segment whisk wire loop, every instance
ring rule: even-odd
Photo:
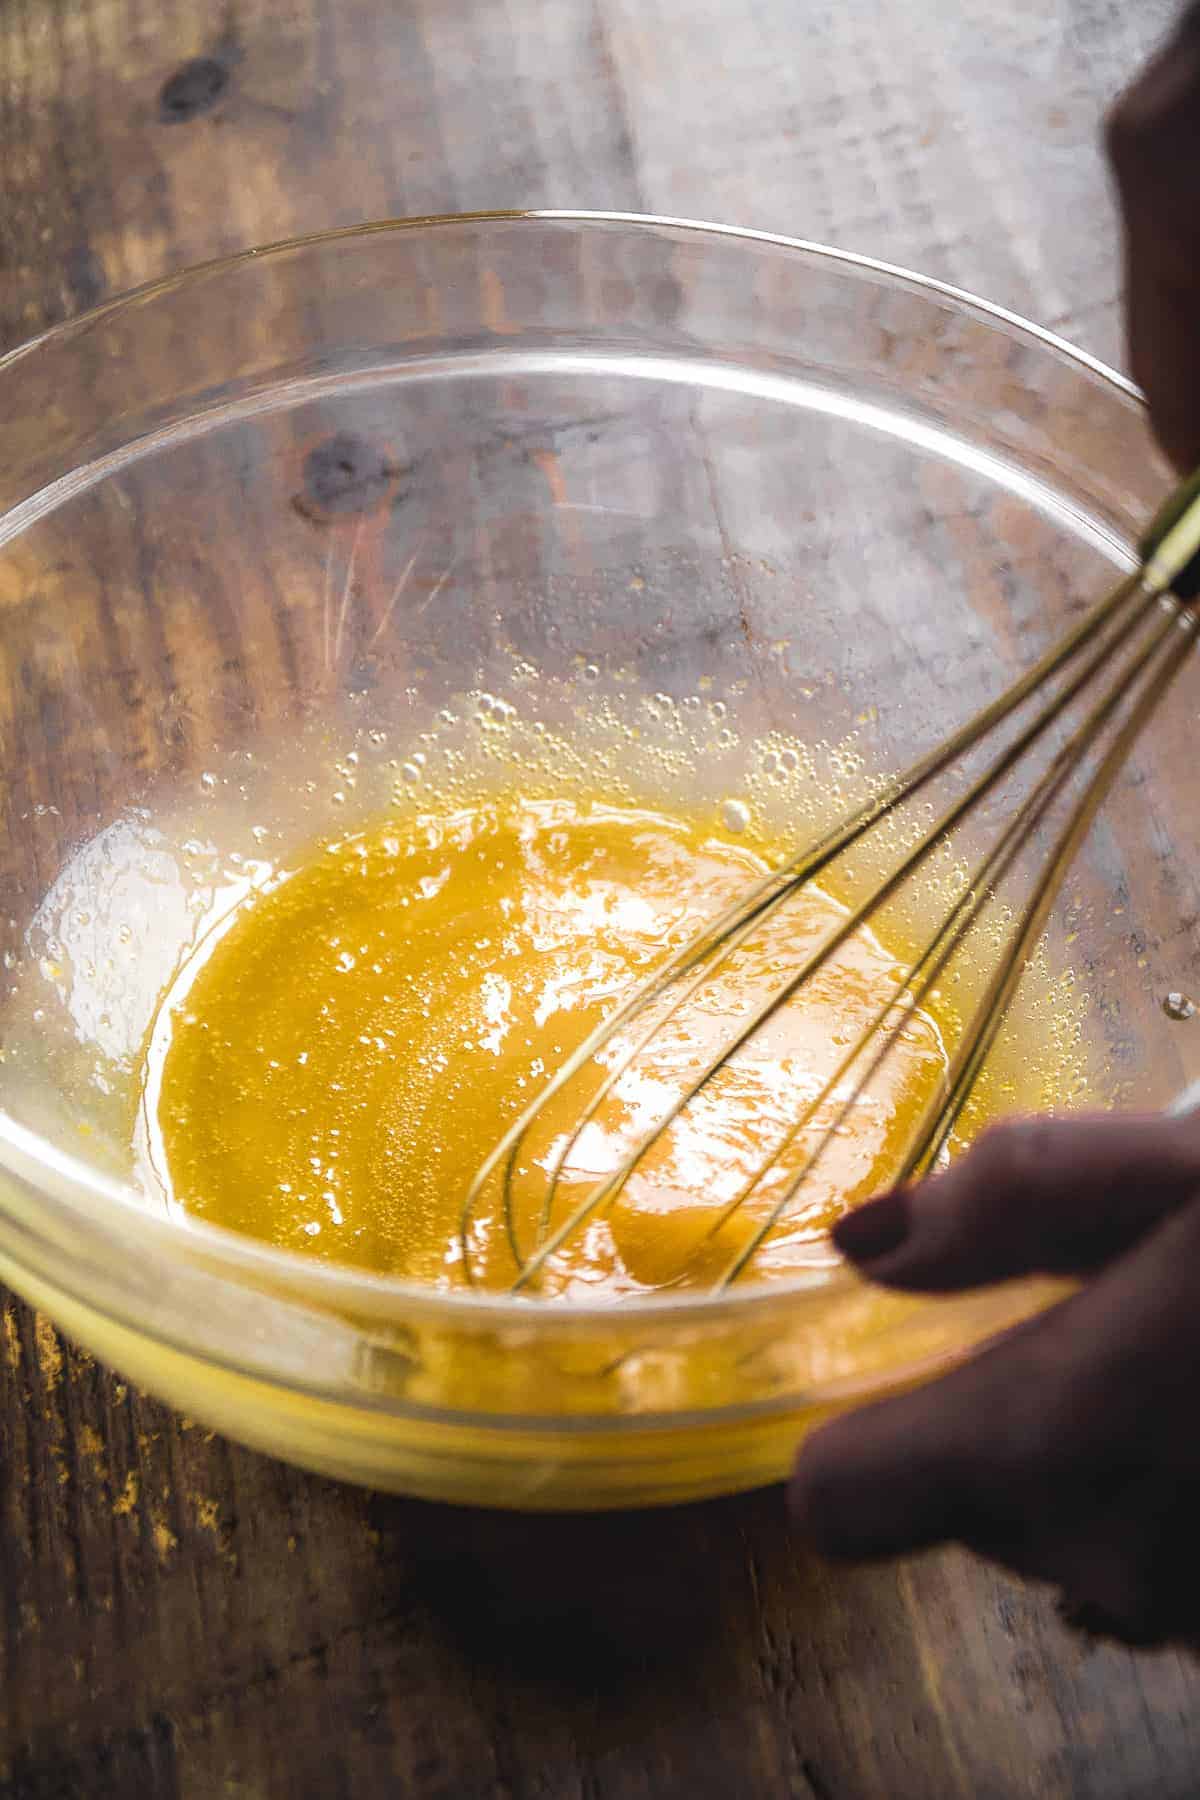
[[[1157,711],[1193,646],[1197,616],[1186,603],[1200,592],[1200,473],[1165,505],[1142,544],[1142,563],[1085,613],[1029,670],[952,734],[839,822],[758,881],[665,962],[589,1033],[517,1117],[479,1169],[465,1199],[458,1232],[467,1281],[474,1281],[472,1229],[484,1192],[498,1180],[504,1226],[516,1269],[511,1292],[529,1290],[559,1250],[615,1200],[654,1145],[749,1043],[880,910],[1098,683],[1104,685],[972,870],[937,928],[817,1093],[805,1103],[704,1236],[711,1241],[744,1209],[795,1143],[833,1106],[820,1137],[716,1278],[718,1289],[736,1281],[783,1220],[913,1017],[987,909],[995,905],[1001,883],[1075,783],[1082,783],[1011,926],[1005,946],[896,1171],[897,1183],[925,1174],[944,1152],[992,1049],[1025,969],[1043,936],[1065,875],[1137,740]],[[618,1162],[555,1224],[562,1179],[586,1129],[659,1033],[796,893],[1010,722],[1036,696],[1042,703],[934,823],[766,999],[753,1006],[710,1062],[688,1083]],[[551,1101],[599,1064],[603,1072],[549,1154],[532,1250],[518,1241],[515,1187],[521,1155]]]

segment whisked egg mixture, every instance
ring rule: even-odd
[[[506,1128],[601,1018],[797,842],[751,830],[748,805],[671,807],[564,755],[565,795],[545,792],[555,748],[542,739],[540,782],[503,761],[472,795],[469,757],[448,794],[415,798],[291,858],[185,956],[146,1041],[137,1134],[144,1165],[177,1210],[301,1252],[445,1287],[509,1288],[526,1258],[668,1110],[748,1016],[846,916],[841,898],[817,885],[791,900],[643,1048],[575,1139],[582,1107],[631,1040],[621,1036],[538,1116],[515,1164],[507,1208],[498,1178],[486,1185],[464,1231],[461,1210],[473,1176]],[[903,989],[903,955],[869,930],[859,930],[659,1139],[618,1194],[553,1253],[530,1290],[551,1298],[615,1297],[715,1281],[805,1166],[832,1124],[836,1130],[746,1271],[753,1278],[782,1277],[836,1261],[827,1230],[840,1213],[885,1186],[944,1071],[957,1014],[938,990],[906,1020],[893,1054],[844,1118],[839,1116],[854,1078],[833,1081],[850,1045]],[[823,1101],[744,1206],[729,1210],[796,1120],[824,1092]],[[963,1135],[1014,1098],[1011,1081],[981,1088]]]
[[[601,803],[524,801],[516,796],[474,809],[380,826],[325,847],[252,907],[180,978],[152,1044],[146,1102],[155,1160],[176,1202],[191,1213],[290,1247],[442,1284],[465,1278],[457,1215],[472,1176],[506,1125],[593,1026],[654,968],[764,872],[764,860],[688,817]],[[541,1282],[550,1293],[620,1293],[715,1275],[830,1124],[838,1104],[832,1095],[753,1201],[716,1233],[711,1229],[797,1115],[834,1076],[848,1046],[900,987],[903,969],[875,936],[861,930],[659,1141],[610,1207],[562,1245]],[[735,1032],[749,1005],[768,997],[842,917],[842,907],[818,887],[782,910],[636,1058],[567,1156],[553,1211],[557,1220],[610,1171]],[[947,1061],[936,1016],[918,1011],[878,1081],[854,1110],[758,1259],[762,1272],[783,1273],[806,1261],[838,1212],[884,1183]],[[551,1168],[595,1079],[559,1094],[520,1155],[514,1183],[516,1244],[532,1250]],[[507,1286],[518,1272],[494,1184],[470,1226],[471,1273],[489,1286]]]
[[[845,917],[854,886],[812,886],[788,902],[653,1037],[574,1138],[589,1098],[631,1043],[621,1035],[540,1113],[515,1162],[508,1209],[499,1178],[486,1184],[464,1232],[460,1216],[474,1174],[500,1137],[584,1037],[673,952],[862,792],[865,769],[845,747],[806,747],[779,737],[739,744],[720,704],[687,715],[667,702],[562,698],[519,715],[499,699],[475,696],[405,737],[362,725],[335,752],[326,728],[285,755],[239,752],[168,805],[117,821],[70,864],[36,920],[4,1044],[8,1090],[31,1124],[74,1139],[97,1166],[132,1176],[182,1223],[203,1219],[316,1259],[346,1263],[444,1288],[509,1289],[535,1247],[618,1165],[761,1003]],[[769,1280],[836,1264],[827,1231],[837,1216],[892,1180],[906,1141],[941,1081],[972,990],[971,967],[952,970],[906,1019],[893,1055],[842,1118],[856,1074],[838,1074],[849,1047],[885,1004],[901,998],[905,963],[965,872],[946,857],[918,885],[916,911],[856,932],[659,1139],[618,1194],[557,1248],[524,1292],[549,1299],[613,1298],[713,1283],[728,1268],[835,1125],[835,1132],[742,1275]],[[1080,995],[1041,964],[950,1146],[952,1152],[995,1113],[1079,1093]],[[805,1111],[812,1115],[743,1206],[728,1210]]]

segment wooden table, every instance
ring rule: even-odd
[[[10,1303],[0,1338],[1,1795],[203,1799],[324,1796],[805,1796],[812,1800],[941,1800],[941,1796],[1193,1797],[1200,1789],[1200,1677],[1185,1658],[1088,1648],[1065,1634],[1047,1601],[955,1553],[868,1572],[830,1573],[790,1540],[777,1492],[666,1515],[551,1523],[459,1514],[342,1489],[245,1452],[160,1409],[66,1346],[48,1324]],[[221,8],[115,0],[5,0],[0,18],[0,338],[6,345],[109,294],[219,251],[372,216],[526,204],[657,210],[782,229],[912,264],[1008,303],[1109,357],[1120,355],[1114,220],[1095,139],[1100,109],[1166,23],[1168,0],[918,0],[230,0]]]

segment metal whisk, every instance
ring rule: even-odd
[[[1008,690],[845,819],[763,878],[658,969],[581,1043],[522,1112],[477,1172],[463,1206],[459,1238],[468,1279],[473,1280],[471,1235],[474,1218],[489,1184],[499,1180],[507,1240],[518,1271],[511,1291],[528,1290],[562,1246],[613,1203],[652,1147],[742,1049],[892,897],[1073,708],[1081,712],[1023,798],[1011,811],[935,932],[816,1096],[805,1104],[752,1176],[717,1216],[710,1238],[750,1199],[821,1110],[833,1105],[832,1121],[718,1276],[718,1289],[736,1280],[790,1210],[829,1144],[996,893],[998,884],[1057,803],[1075,790],[981,997],[966,1021],[941,1083],[926,1107],[894,1174],[898,1184],[923,1175],[942,1153],[992,1047],[1072,861],[1140,733],[1155,713],[1194,644],[1200,588],[1200,472],[1171,495],[1142,541],[1140,565],[1090,610],[1066,636]],[[928,831],[767,998],[753,1008],[720,1051],[680,1092],[657,1121],[562,1219],[555,1218],[561,1178],[584,1131],[625,1074],[670,1019],[680,1013],[753,932],[831,864],[1012,720],[1017,730]],[[536,1242],[526,1253],[517,1239],[513,1185],[520,1157],[549,1102],[592,1067],[601,1077],[547,1163]],[[629,1034],[607,1066],[598,1060]]]

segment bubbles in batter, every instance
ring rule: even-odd
[[[472,1176],[505,1129],[601,1018],[767,868],[744,839],[745,815],[703,819],[583,799],[525,799],[515,796],[389,821],[318,846],[226,919],[184,966],[161,1007],[148,1048],[141,1117],[145,1154],[172,1203],[187,1213],[298,1251],[452,1288],[466,1281],[458,1218]],[[723,1224],[730,1202],[838,1071],[848,1046],[903,989],[900,963],[873,934],[860,930],[681,1115],[614,1200],[556,1252],[537,1284],[545,1296],[604,1297],[712,1281],[786,1187],[838,1113],[849,1088],[835,1085],[749,1203]],[[812,887],[779,911],[643,1049],[569,1149],[554,1198],[553,1225],[617,1165],[760,1003],[846,915],[834,897]],[[938,1018],[914,1010],[886,1066],[846,1116],[817,1167],[753,1261],[756,1276],[782,1276],[831,1258],[825,1234],[836,1215],[886,1182],[919,1115],[947,1068]],[[512,1220],[505,1219],[498,1182],[486,1189],[468,1234],[473,1278],[490,1289],[508,1288],[543,1230],[548,1180],[589,1097],[623,1047],[619,1041],[539,1117],[514,1170]]]

